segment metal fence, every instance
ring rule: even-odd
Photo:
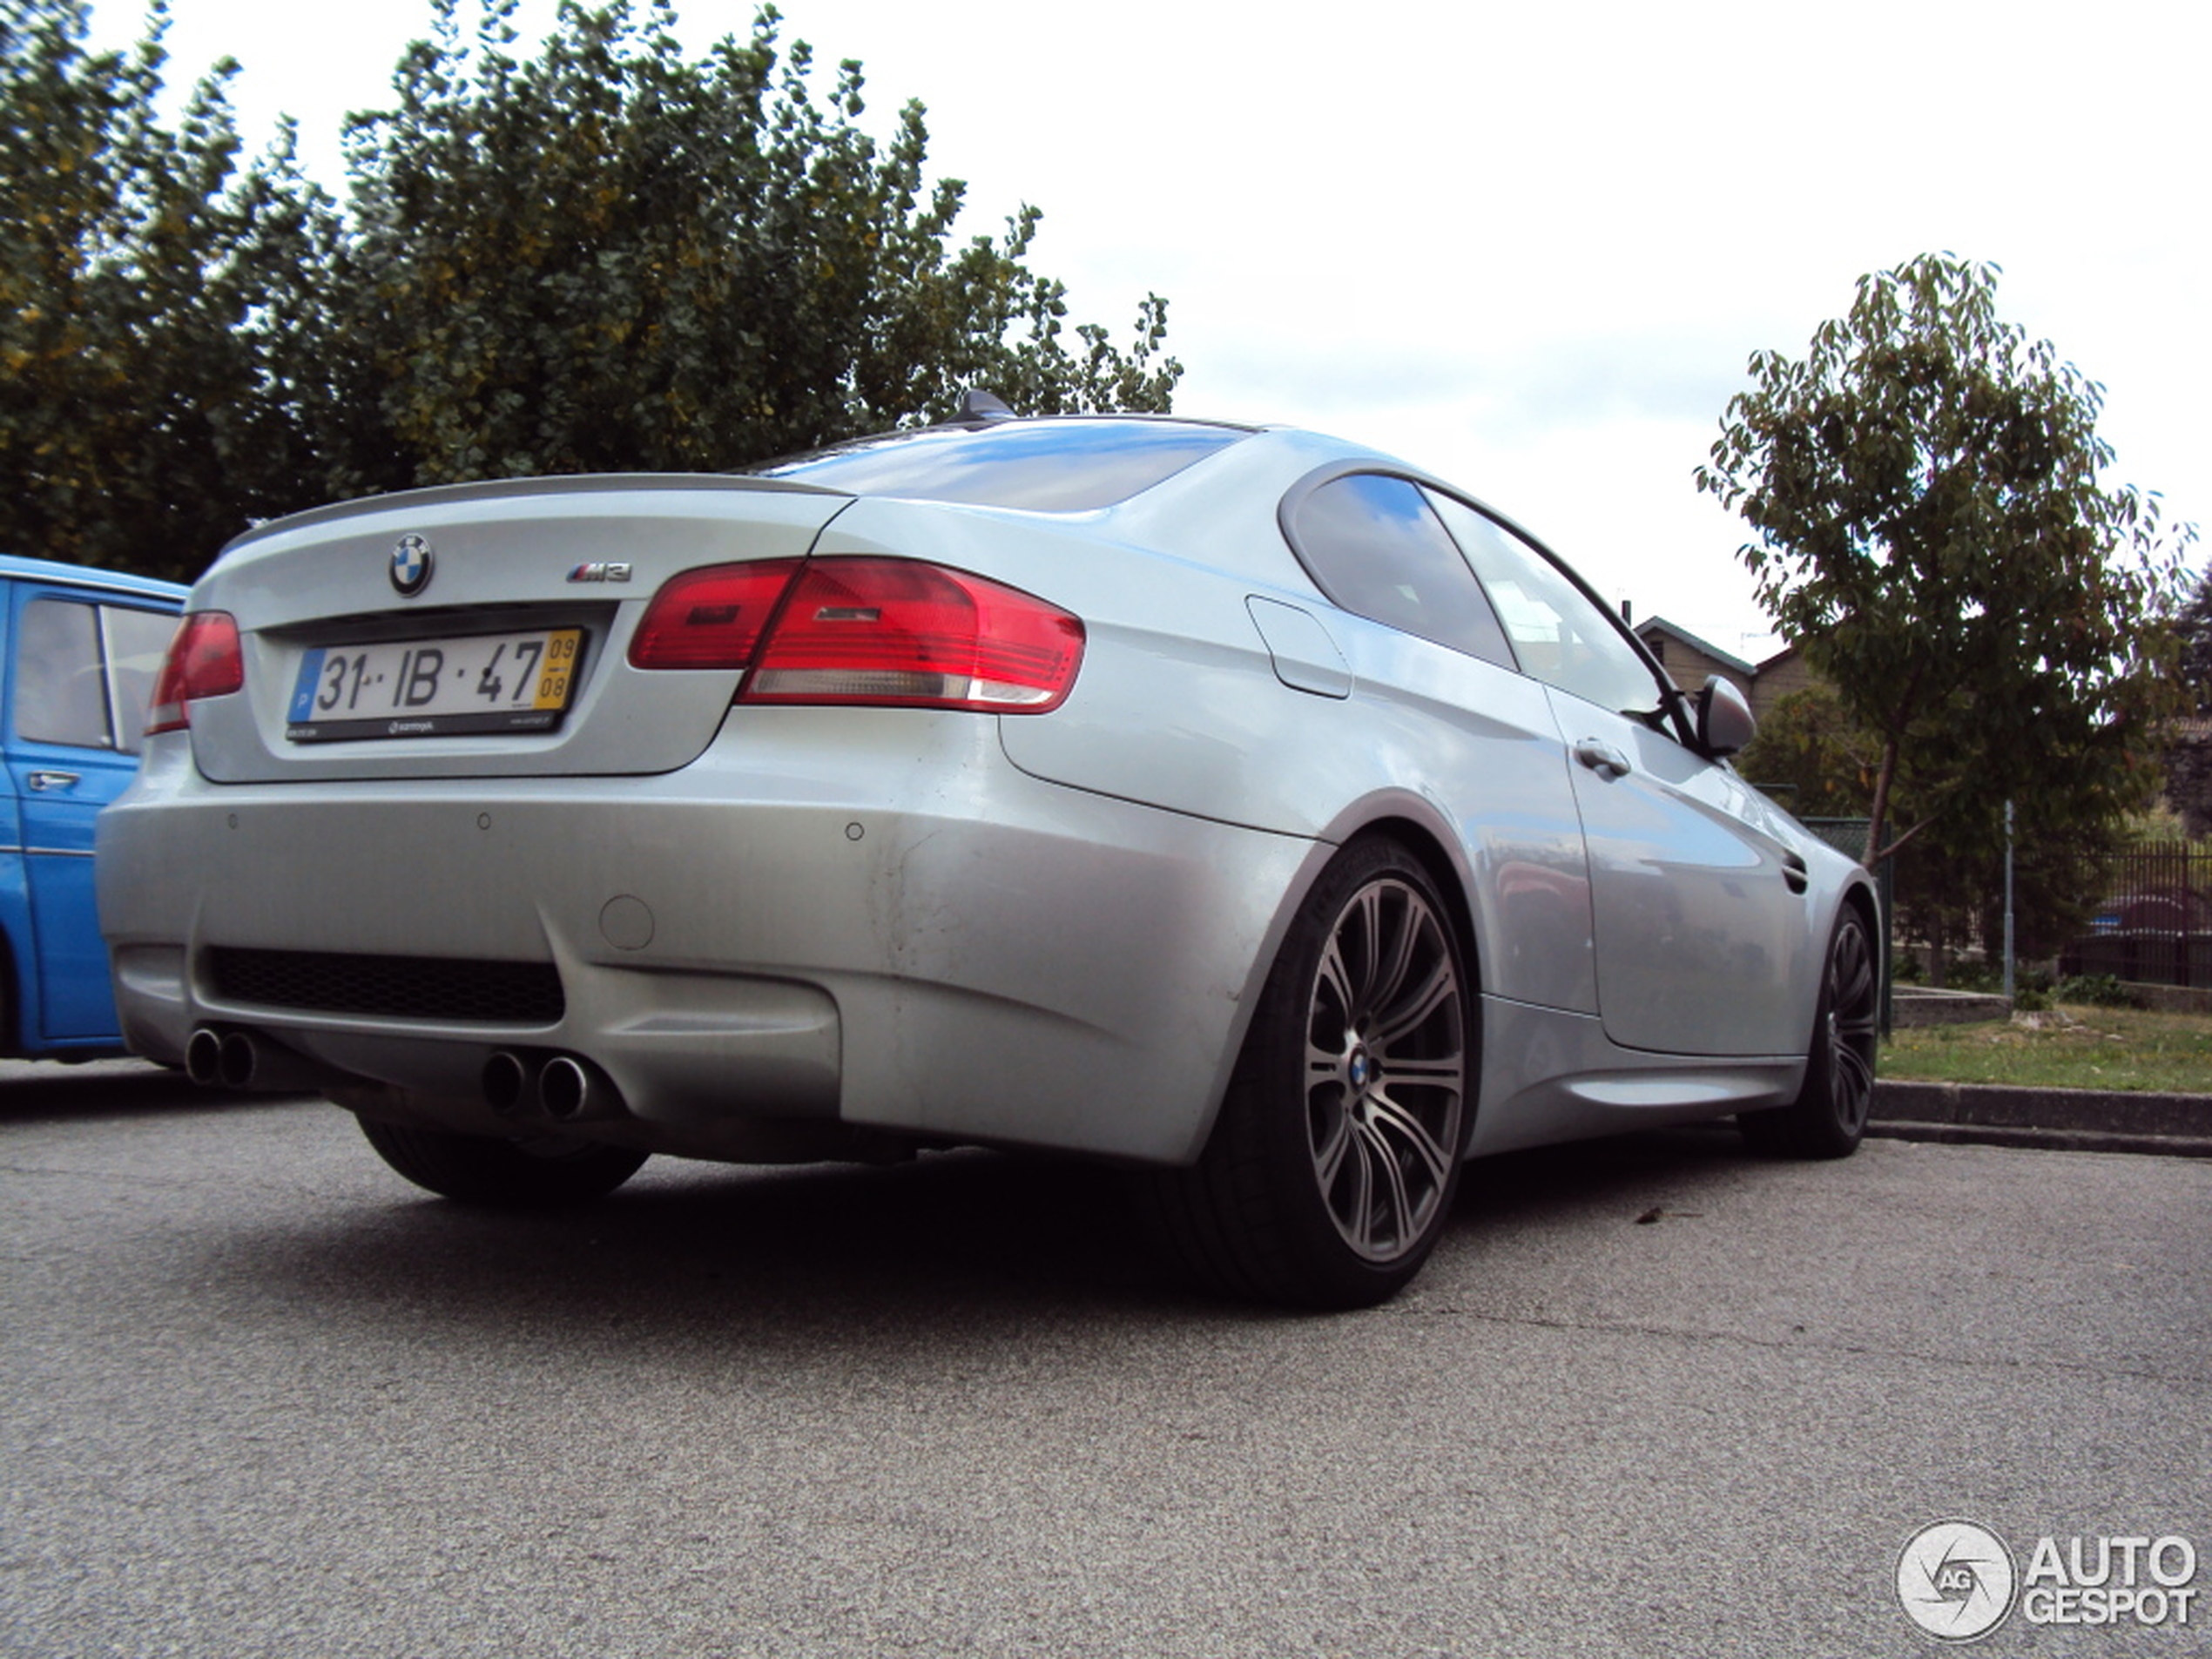
[[[2105,975],[2132,982],[2212,988],[2212,847],[2176,842],[2146,845],[2106,860],[2095,889],[2101,894],[2087,930],[2067,943],[2060,954],[2060,972],[2066,976]]]

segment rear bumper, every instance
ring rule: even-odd
[[[497,1054],[577,1055],[610,1083],[621,1111],[588,1132],[682,1155],[741,1156],[759,1120],[840,1123],[929,1139],[979,1140],[1162,1162],[1187,1161],[1203,1143],[1290,895],[1299,889],[1317,843],[1211,822],[1042,782],[1011,765],[988,718],[869,711],[797,710],[748,712],[688,768],[658,776],[216,786],[194,772],[182,742],[158,743],[135,787],[99,823],[99,894],[125,1040],[142,1055],[177,1062],[198,1028],[250,1030],[331,1076],[401,1090],[409,1114],[465,1130],[509,1128],[484,1097],[485,1065]],[[562,1004],[550,1015],[461,1017],[439,1008],[347,1014],[226,988],[214,970],[218,948],[549,964],[559,974]]]

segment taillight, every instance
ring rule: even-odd
[[[794,586],[739,696],[747,702],[896,703],[1008,711],[1043,711],[1062,701],[1079,666],[1084,636],[1077,618],[1034,597],[972,575],[906,560],[856,557],[818,560],[806,568]]]
[[[639,669],[745,669],[752,661],[765,625],[801,561],[788,559],[698,569],[673,577],[655,596],[631,642],[630,664]]]
[[[244,686],[244,664],[239,632],[233,617],[221,610],[186,614],[172,638],[155,686],[146,731],[148,736],[187,726],[189,705],[198,699],[234,693]]]
[[[745,651],[752,657],[737,700],[753,703],[912,705],[1008,712],[1044,712],[1059,705],[1073,684],[1083,652],[1084,630],[1078,617],[1032,596],[977,576],[909,560],[853,556],[711,569],[676,578],[657,596],[638,632],[654,642],[643,651],[634,640],[630,660],[637,667],[740,667]],[[727,631],[719,652],[703,644],[719,629]],[[675,643],[696,637],[702,643],[696,654]],[[751,588],[742,581],[747,571],[760,573]]]

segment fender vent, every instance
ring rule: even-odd
[[[546,1026],[560,1022],[566,1005],[557,970],[551,964],[214,947],[205,954],[204,967],[212,990],[222,1001],[338,1014],[503,1025]]]

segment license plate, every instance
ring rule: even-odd
[[[287,718],[287,737],[293,742],[549,732],[557,727],[568,707],[583,650],[583,629],[563,629],[307,649],[298,664]]]

